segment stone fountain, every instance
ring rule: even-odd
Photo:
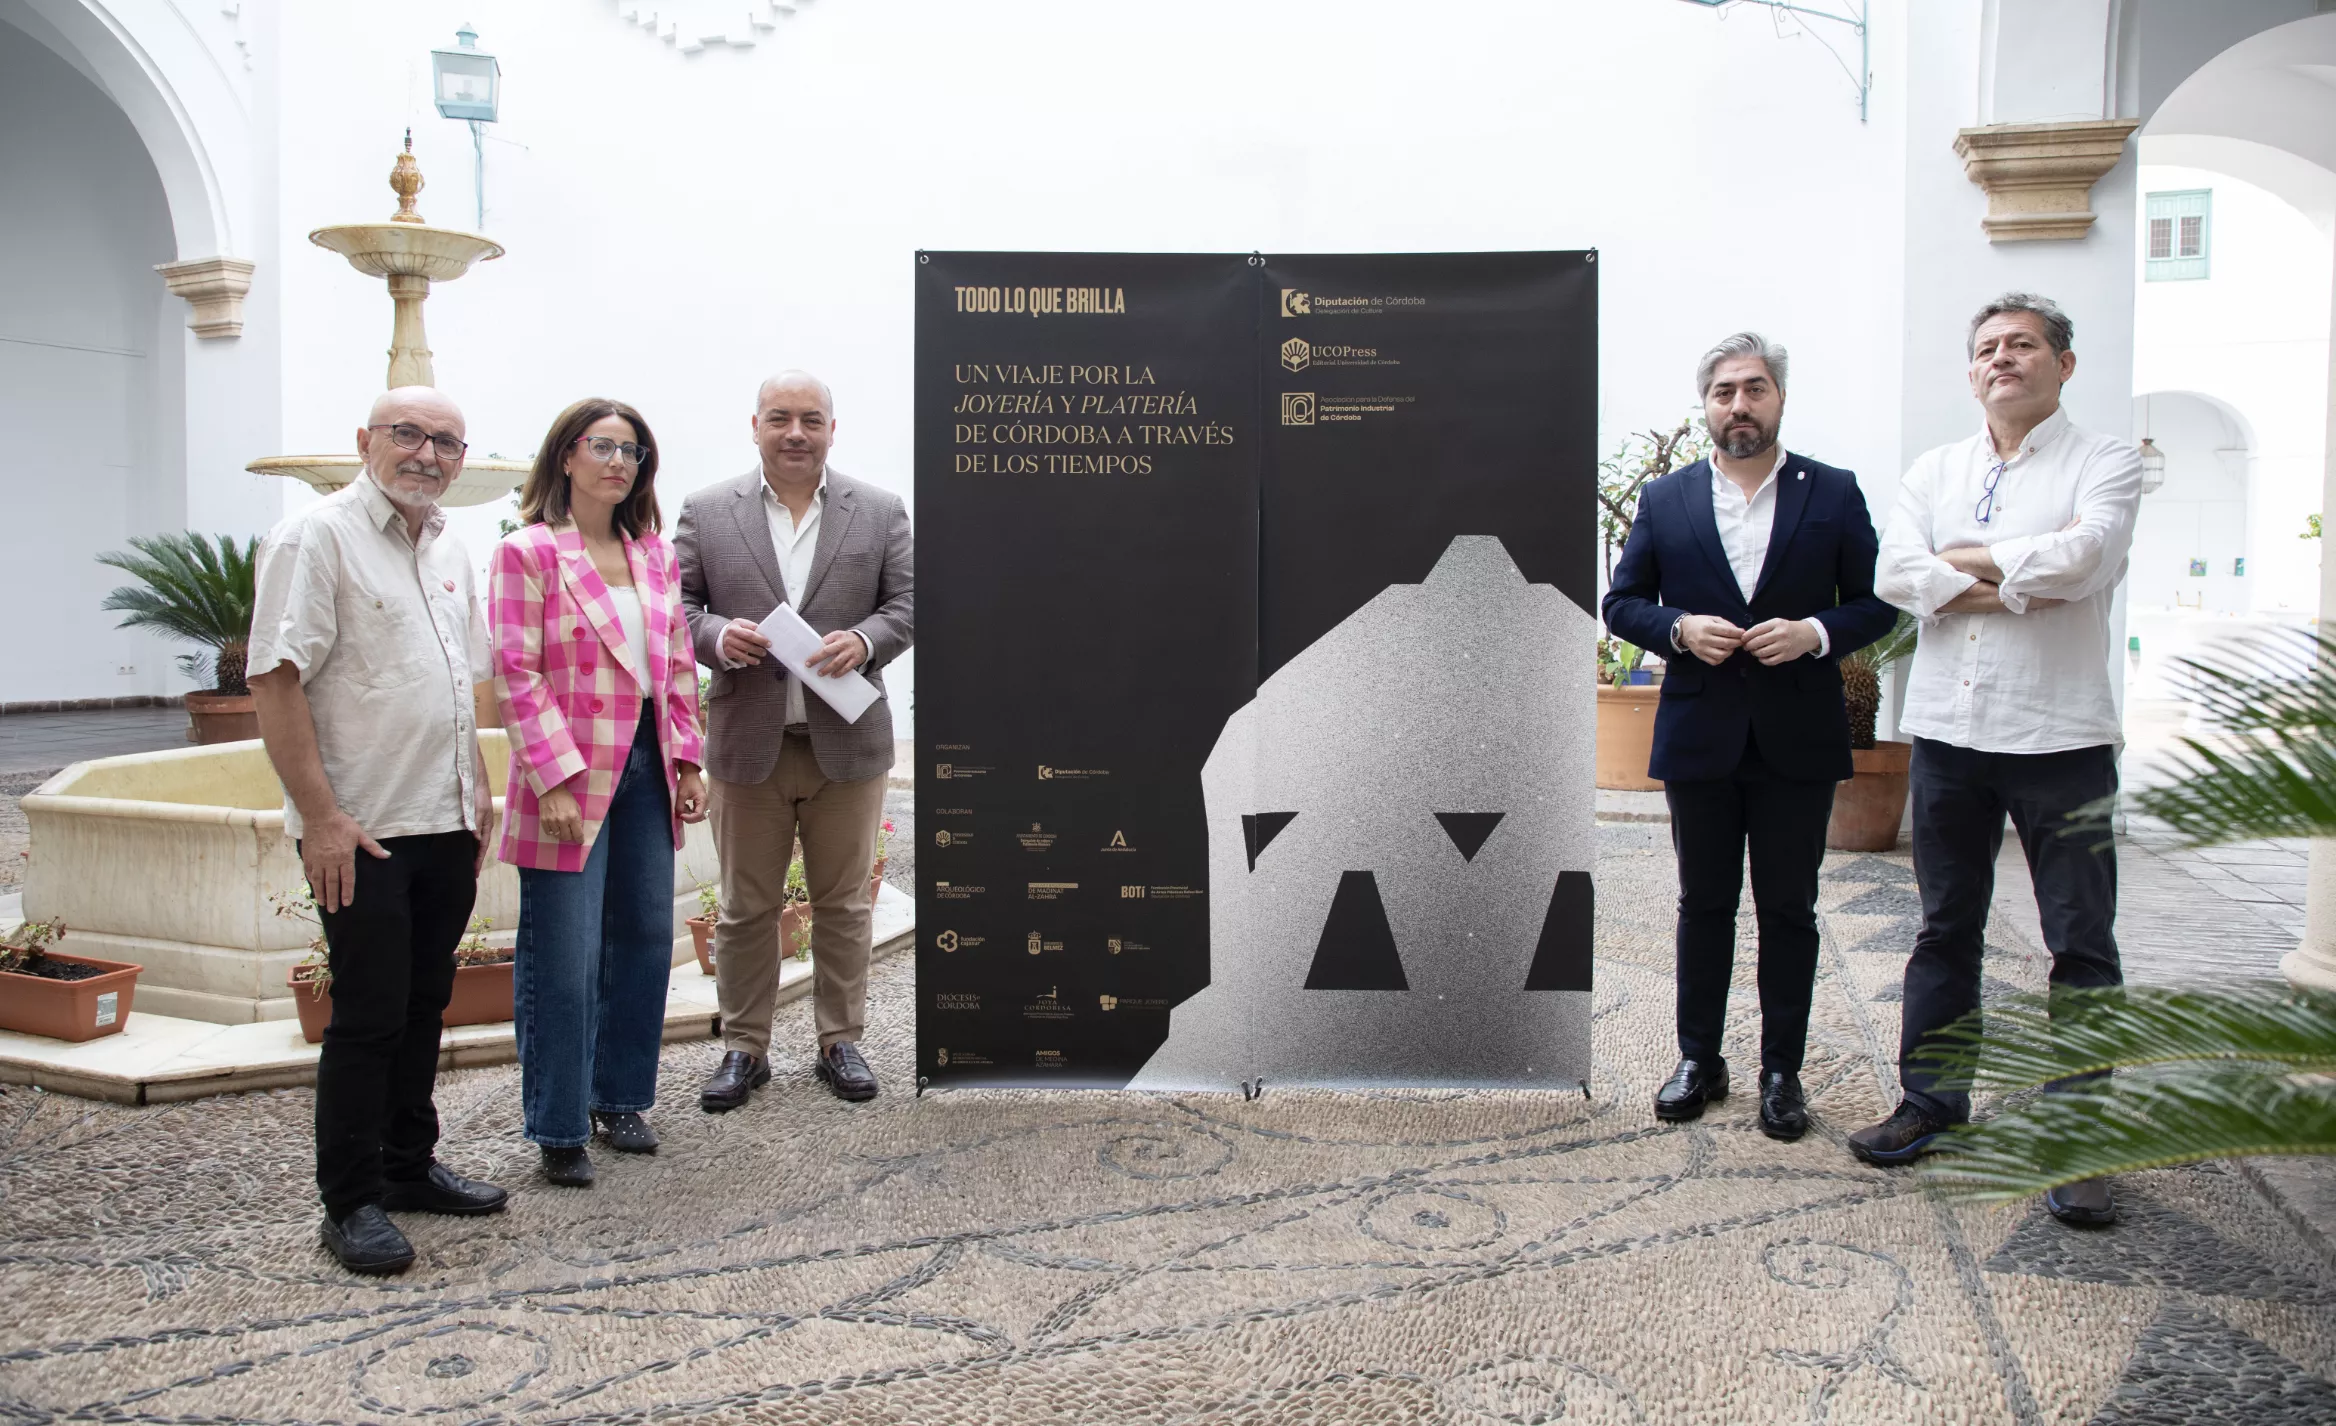
[[[312,243],[342,255],[360,273],[386,279],[395,311],[385,387],[435,384],[432,356],[425,333],[423,310],[432,282],[449,282],[466,274],[476,262],[503,257],[505,249],[482,234],[427,225],[414,203],[425,182],[411,151],[411,131],[388,179],[399,205],[388,221],[327,226],[310,233]],[[529,468],[528,462],[470,457],[461,474],[439,498],[443,506],[487,504],[520,486]],[[250,472],[297,478],[326,493],[345,487],[361,467],[361,457],[350,455],[272,455],[249,463]]]

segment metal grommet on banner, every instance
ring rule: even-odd
[[[920,265],[929,263],[929,254],[920,249],[917,253],[917,260]]]
[[[1265,265],[1265,260],[1260,253],[1254,251],[1247,260],[1249,265],[1255,267],[1260,267]]]
[[[1598,254],[1596,248],[1586,252],[1585,257],[1585,262],[1594,263],[1597,259]]]

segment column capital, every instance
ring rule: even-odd
[[[256,267],[252,261],[226,256],[216,256],[156,265],[155,270],[162,275],[170,292],[192,304],[187,325],[200,337],[239,337],[243,326],[242,305]]]
[[[1966,176],[1986,191],[1990,206],[1982,222],[1991,242],[2082,238],[2096,220],[2090,205],[2090,187],[2115,166],[2139,120],[2113,119],[1990,125],[1959,130],[1953,149],[1964,161]]]

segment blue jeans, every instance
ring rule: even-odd
[[[585,1146],[593,1133],[589,1113],[639,1112],[654,1104],[673,937],[673,849],[669,795],[652,703],[645,711],[609,811],[580,873],[520,868],[521,900],[514,969],[516,1033],[521,1063],[525,1138],[547,1147]]]

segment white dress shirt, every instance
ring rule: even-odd
[[[473,566],[459,539],[446,533],[444,511],[433,507],[416,541],[399,509],[365,473],[346,487],[276,525],[260,547],[248,662],[254,675],[292,664],[307,695],[324,772],[338,806],[374,839],[477,829],[475,808],[477,753],[472,685],[492,679],[489,639],[474,587]],[[285,827],[295,840],[306,834],[300,811],[286,796]]]
[[[1714,514],[1720,540],[1744,599],[1750,603],[1772,541],[1777,506],[1776,481],[1789,455],[1779,442],[1771,468],[1750,497],[1720,469],[1716,458],[1709,462]],[[1813,618],[1802,620],[1815,631],[1819,644],[1813,655],[1822,658],[1830,652],[1829,634],[1821,622]],[[1685,652],[1680,636],[1681,619],[1671,631],[1674,650]]]
[[[787,602],[801,613],[801,603],[816,554],[817,534],[829,490],[824,468],[818,485],[800,523],[766,481],[762,484],[761,493]],[[807,722],[804,680],[810,670],[789,668],[784,720],[789,727]],[[864,646],[863,661],[873,658],[872,644],[866,635],[853,630]],[[744,667],[744,663],[724,658],[727,668]]]
[[[2114,590],[2125,571],[2141,490],[2140,452],[2126,441],[2082,431],[2058,409],[2030,433],[2012,459],[1999,461],[1985,425],[1974,437],[1926,452],[1908,471],[1882,538],[1876,584],[1878,595],[1922,620],[1900,725],[1912,734],[1988,753],[2049,753],[2123,741],[2109,669],[2110,619]],[[1940,608],[1979,581],[1936,557],[1939,550],[1984,544],[2005,577],[1999,586],[2006,613],[1940,614]],[[1992,477],[1995,495],[1984,522],[1978,517]],[[2065,602],[2040,608],[2030,607],[2039,598]]]

